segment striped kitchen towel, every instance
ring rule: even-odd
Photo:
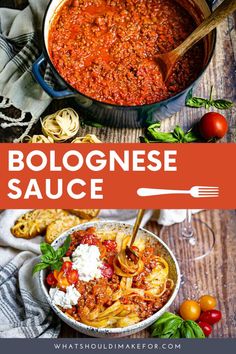
[[[42,238],[38,237],[32,240],[17,239],[11,234],[10,229],[14,220],[12,216],[16,218],[25,211],[13,211],[7,210],[0,215],[0,338],[54,338],[58,337],[60,330],[60,319],[52,312],[40,287],[38,275],[32,277],[32,269],[34,265],[38,260],[39,250],[39,244]]]
[[[29,132],[31,128],[51,101],[51,98],[45,93],[34,79],[31,71],[33,63],[41,53],[41,35],[42,21],[46,7],[50,0],[28,0],[29,5],[23,11],[0,7],[0,129],[3,129],[14,126],[22,127],[23,135],[16,137],[15,142],[21,141]],[[48,65],[45,70],[44,78],[49,84],[54,85],[54,80]],[[20,110],[18,118],[10,116],[8,112],[11,105]]]

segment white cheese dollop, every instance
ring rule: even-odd
[[[78,290],[73,285],[66,287],[66,293],[62,291],[57,288],[51,288],[50,287],[49,294],[52,300],[53,304],[57,305],[65,309],[69,309],[73,307],[72,306],[77,304],[78,300],[79,299],[81,295]]]
[[[87,282],[93,279],[97,279],[102,277],[101,270],[102,265],[102,261],[100,259],[100,251],[98,247],[94,245],[82,244],[80,244],[75,250],[72,255],[73,267],[72,265],[73,269],[79,270],[78,271],[80,280]]]

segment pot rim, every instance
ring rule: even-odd
[[[47,61],[50,65],[54,72],[60,79],[68,89],[75,93],[72,98],[78,94],[88,99],[101,105],[112,107],[118,109],[126,109],[130,110],[135,109],[149,108],[155,105],[167,105],[170,101],[179,97],[183,95],[186,91],[190,91],[193,87],[203,75],[207,69],[215,53],[217,37],[217,29],[212,30],[213,37],[212,41],[213,41],[212,51],[206,64],[199,74],[198,77],[183,90],[172,96],[167,99],[160,101],[142,105],[136,105],[130,106],[114,104],[105,102],[99,101],[93,98],[82,93],[71,86],[56,69],[51,59],[46,46],[45,41],[45,24],[48,11],[50,7],[54,0],[51,0],[47,6],[45,11],[42,25],[43,53]],[[212,13],[212,11],[207,1],[205,0],[206,4]],[[66,1],[68,0],[64,0],[64,2]]]
[[[170,256],[172,260],[175,267],[176,274],[176,278],[175,287],[173,292],[168,300],[164,306],[158,311],[148,318],[133,325],[117,328],[98,328],[90,326],[76,320],[65,315],[57,306],[53,304],[46,288],[44,280],[45,276],[45,270],[41,270],[39,274],[39,280],[41,288],[50,306],[59,317],[64,320],[74,328],[78,330],[82,329],[86,331],[102,334],[104,335],[108,334],[125,334],[127,331],[127,336],[130,332],[135,333],[132,331],[140,331],[145,328],[149,326],[167,310],[171,305],[174,301],[177,295],[180,288],[181,274],[179,266],[176,258],[173,253],[167,245],[156,235],[150,231],[140,226],[138,230],[142,231],[145,235],[155,239],[159,244],[161,244]],[[60,239],[69,235],[73,232],[77,230],[83,229],[89,227],[96,227],[96,225],[117,225],[125,228],[127,227],[132,229],[133,225],[125,222],[119,221],[110,221],[100,220],[102,221],[89,222],[84,224],[80,224],[64,232],[54,241],[53,240],[52,247]]]

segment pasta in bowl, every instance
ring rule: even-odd
[[[161,314],[165,312],[174,300],[178,292],[180,280],[180,272],[175,257],[165,244],[156,236],[150,232],[140,228],[134,246],[140,257],[137,265],[133,266],[129,259],[124,263],[120,256],[129,242],[132,229],[132,225],[116,222],[99,221],[76,226],[62,234],[52,245],[55,249],[62,246],[70,234],[71,242],[60,270],[53,271],[54,283],[49,287],[46,281],[48,274],[47,270],[40,271],[40,282],[48,302],[59,317],[71,327],[85,334],[96,337],[112,336],[117,337],[126,336],[137,332],[151,325]]]

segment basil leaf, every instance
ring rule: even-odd
[[[212,106],[213,106],[218,109],[222,110],[224,109],[228,109],[232,107],[233,106],[233,102],[227,100],[220,99],[212,101]]]
[[[204,332],[202,330],[199,325],[195,322],[191,320],[186,320],[188,321],[185,321],[192,329],[194,333],[195,337],[195,338],[199,338],[200,339],[205,338]]]
[[[179,327],[176,331],[170,338],[181,338],[181,335]]]
[[[33,268],[33,274],[34,274],[39,271],[47,268],[48,266],[48,264],[41,262],[36,264],[35,265]]]
[[[43,263],[47,263],[49,265],[54,263],[55,261],[55,257],[50,257],[52,256],[45,254],[47,255],[43,255],[41,256],[41,260]]]
[[[55,254],[55,252],[52,246],[47,243],[43,242],[40,245],[40,249],[42,254],[53,254],[51,255]]]
[[[180,126],[177,125],[174,130],[173,132],[173,136],[179,141],[177,142],[182,142],[184,138],[185,134],[183,130]]]
[[[195,142],[200,140],[196,133],[195,133],[191,130],[189,130],[185,135],[183,141],[185,143],[190,143]]]
[[[162,331],[162,335],[167,335],[172,336],[176,331],[182,324],[182,319],[175,318],[167,321],[164,325]]]
[[[150,130],[149,133],[153,139],[157,142],[166,143],[177,143],[178,141],[178,139],[174,137],[172,133],[161,132],[153,131],[155,130]]]
[[[191,325],[190,327],[186,321],[184,321],[181,326],[180,329],[181,337],[184,338],[195,338],[194,332],[193,331],[191,327]]]
[[[63,263],[62,261],[58,261],[54,262],[51,266],[52,269],[54,270],[58,270],[58,272],[61,268]]]
[[[60,247],[56,250],[54,250],[52,246],[47,244],[48,243],[41,243],[40,247],[42,254],[41,258],[41,262],[35,265],[33,269],[33,274],[39,271],[48,267],[50,267],[54,270],[60,270],[61,267],[63,262],[62,261],[62,257],[64,256],[68,249],[70,245],[71,240],[70,236],[68,236],[65,241],[62,247]]]
[[[159,324],[165,322],[167,320],[175,318],[180,318],[180,319],[182,318],[174,314],[169,312],[165,312],[163,315],[158,318],[152,326],[156,326],[154,325]]]
[[[161,123],[159,121],[157,122],[152,124],[148,126],[148,129],[152,129],[150,130],[155,129],[159,129],[161,127]]]
[[[56,255],[58,260],[63,257],[68,250],[68,249],[70,245],[71,240],[70,236],[68,236],[65,241],[63,245],[64,246],[62,246],[56,250]]]
[[[168,338],[173,335],[176,331],[181,325],[183,321],[183,319],[182,318],[171,313],[167,312],[168,313],[165,313],[152,325],[151,329],[153,330],[152,333],[152,337],[167,338]]]
[[[188,98],[186,102],[186,106],[196,108],[200,108],[205,106],[210,103],[208,99],[204,99],[199,97],[191,97],[189,98]]]

